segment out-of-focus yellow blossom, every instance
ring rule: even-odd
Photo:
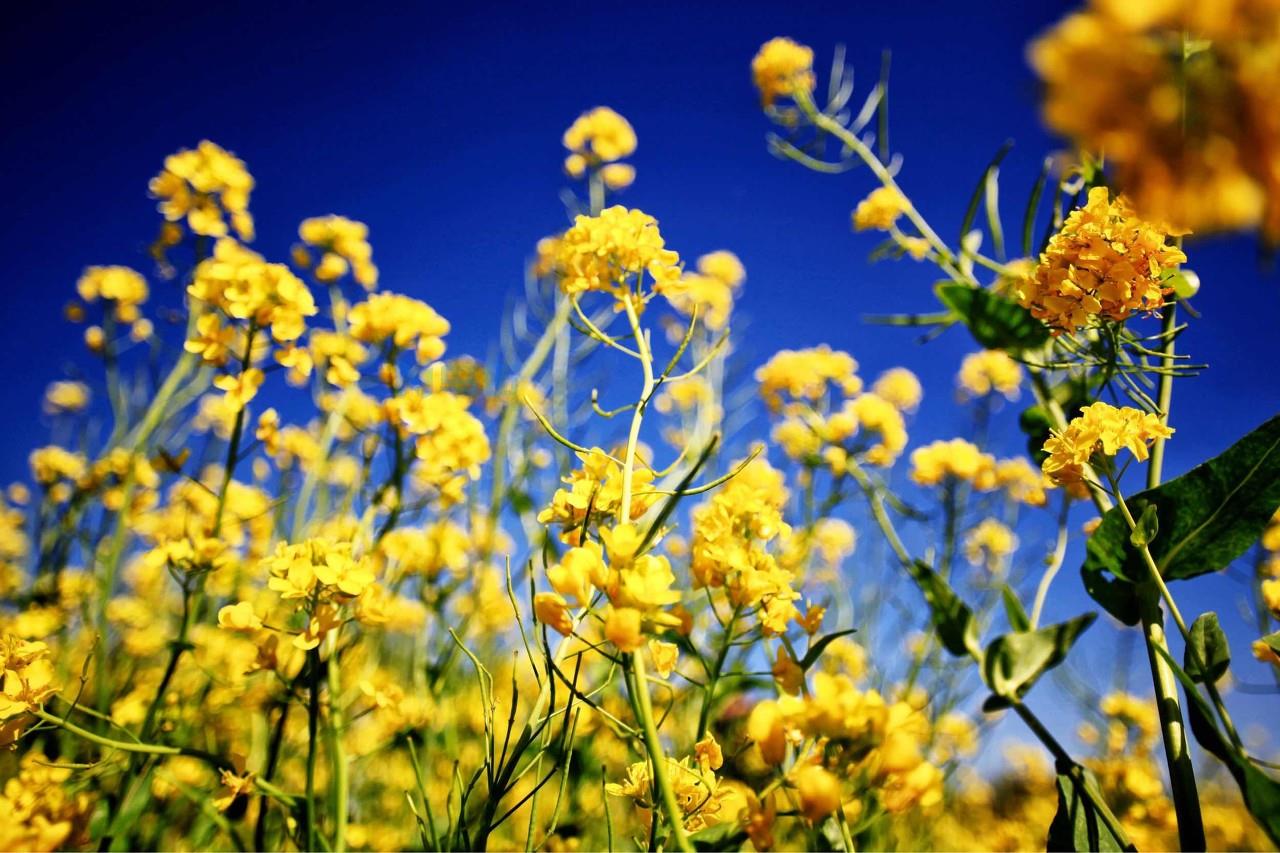
[[[90,388],[82,382],[60,381],[49,384],[44,397],[44,411],[50,415],[74,413],[82,411],[88,406],[91,396]]]
[[[1280,620],[1280,578],[1272,578],[1263,581],[1260,585],[1260,595],[1263,603],[1275,619]]]
[[[372,262],[372,248],[368,241],[368,227],[363,223],[335,215],[305,219],[299,226],[299,237],[305,244],[321,251],[321,258],[314,268],[317,280],[328,283],[341,277],[349,267],[356,282],[367,290],[375,289],[378,279],[378,269]]]
[[[139,306],[147,300],[149,293],[147,282],[141,274],[130,268],[122,266],[96,266],[87,268],[75,286],[80,298],[88,303],[94,303],[100,299],[111,303],[114,317],[118,322],[131,323],[139,319]]]
[[[381,293],[372,295],[352,308],[349,317],[351,336],[361,342],[377,345],[390,341],[399,351],[413,347],[419,364],[426,364],[440,358],[445,352],[444,336],[450,331],[450,323],[424,302],[400,294]]]
[[[760,386],[760,394],[772,411],[780,411],[786,402],[796,401],[817,402],[833,387],[846,396],[853,396],[861,390],[863,382],[857,375],[857,362],[846,352],[832,350],[827,344],[803,350],[781,350],[755,372],[755,378]]]
[[[915,374],[906,368],[896,367],[885,371],[877,378],[872,387],[873,392],[890,403],[903,412],[914,412],[922,401],[923,393],[922,386]]]
[[[1039,469],[1023,458],[1013,458],[998,461],[996,465],[996,477],[997,485],[1005,490],[1012,500],[1032,506],[1044,506],[1047,500],[1046,489],[1053,486],[1053,482]]]
[[[629,164],[613,163],[601,167],[600,174],[606,187],[615,191],[624,189],[634,182],[636,174],[635,167]]]
[[[357,383],[361,377],[358,367],[368,359],[368,350],[351,336],[338,332],[317,330],[311,333],[309,343],[312,364],[324,366],[326,381],[335,386],[344,387]]]
[[[1017,548],[1019,538],[1005,525],[994,518],[986,518],[965,535],[964,542],[964,554],[969,563],[974,566],[984,566],[991,572],[996,573],[1002,570],[1006,560]]]
[[[779,98],[791,98],[797,93],[810,93],[816,84],[812,68],[813,60],[813,50],[785,37],[775,37],[764,43],[752,60],[752,70],[753,80],[760,93],[762,104],[766,107],[773,105]]]
[[[701,321],[711,330],[720,330],[725,326],[732,311],[737,291],[745,280],[746,274],[741,262],[733,253],[721,250],[698,257],[696,274],[687,272],[674,283],[664,287],[663,292],[674,308],[688,317],[696,310]]]
[[[192,233],[208,237],[222,238],[228,234],[228,216],[232,227],[242,240],[251,241],[254,235],[253,219],[248,211],[249,195],[255,184],[243,162],[214,143],[204,139],[196,149],[185,149],[167,157],[162,170],[149,184],[151,196],[159,200],[159,210],[169,222],[176,223],[185,220]]]
[[[232,318],[250,321],[259,329],[270,328],[272,338],[281,343],[296,341],[305,331],[305,318],[315,315],[318,311],[310,289],[283,264],[268,263],[259,255],[229,238],[222,238],[215,244],[213,256],[201,262],[196,268],[193,281],[187,290],[191,296],[219,309]]]
[[[419,388],[412,388],[385,402],[388,420],[404,434],[414,437],[417,463],[413,471],[417,481],[440,491],[451,505],[462,499],[461,489],[466,481],[479,479],[481,465],[489,460],[491,452],[490,445],[483,423],[470,412],[470,398],[446,391],[426,392]]]
[[[1071,14],[1030,47],[1030,60],[1045,84],[1044,118],[1049,125],[1107,161],[1144,216],[1201,232],[1260,227],[1272,241],[1280,232],[1280,207],[1275,201],[1280,183],[1280,125],[1275,120],[1278,101],[1274,82],[1280,74],[1280,10],[1267,3],[1203,3],[1187,0],[1137,4],[1105,0],[1092,0],[1084,11]]]
[[[994,392],[999,393],[1012,400],[1017,398],[1023,377],[1023,367],[1002,350],[983,350],[965,356],[957,376],[957,383],[964,394],[973,397],[984,397]]]
[[[226,364],[230,355],[230,349],[237,337],[235,328],[228,324],[223,324],[222,319],[217,312],[209,312],[199,316],[196,322],[196,335],[184,342],[184,350],[199,355],[204,362],[218,367]]]
[[[1058,333],[1084,327],[1099,319],[1124,323],[1135,311],[1150,314],[1159,310],[1171,288],[1161,276],[1187,259],[1180,249],[1169,244],[1167,231],[1137,217],[1123,196],[1111,199],[1107,187],[1092,188],[1085,206],[1072,211],[1046,247],[1034,272],[1019,284],[1019,302]]]
[[[640,211],[613,205],[597,216],[577,215],[573,225],[561,238],[556,248],[556,267],[563,291],[573,296],[589,291],[607,292],[622,300],[646,272],[653,280],[654,289],[659,292],[677,284],[681,274],[678,254],[666,248],[656,219]]]
[[[1117,408],[1105,403],[1097,402],[1082,409],[1081,414],[1071,420],[1062,432],[1055,431],[1045,443],[1044,450],[1049,454],[1042,466],[1045,473],[1056,482],[1063,485],[1081,482],[1083,468],[1097,452],[1111,457],[1127,448],[1140,463],[1148,458],[1148,446],[1156,440],[1170,437],[1175,430],[1161,423],[1157,416],[1132,408]]]
[[[82,454],[75,453],[55,445],[50,445],[33,451],[30,455],[29,462],[33,478],[39,484],[46,487],[61,481],[77,482],[87,473],[88,463]]]
[[[1280,667],[1280,654],[1264,639],[1256,639],[1251,645],[1251,651],[1253,655],[1258,661]]]
[[[22,756],[17,773],[6,781],[0,795],[0,849],[32,851],[36,853],[81,847],[87,841],[86,832],[92,809],[92,801],[87,793],[71,793],[64,784],[72,778],[72,769],[57,766],[38,749],[31,749]]]
[[[234,631],[254,631],[261,628],[263,624],[261,618],[257,615],[251,602],[244,601],[225,606],[219,610],[217,620],[219,627]]]
[[[49,648],[44,642],[31,642],[8,633],[0,643],[0,743],[11,743],[17,722],[13,718],[26,715],[29,711],[39,707],[57,691],[54,669],[49,657]]]
[[[901,412],[896,406],[874,393],[864,393],[847,402],[845,412],[855,419],[861,430],[877,434],[880,440],[868,447],[865,454],[867,460],[870,464],[885,467],[892,465],[907,445],[908,437]]]
[[[940,440],[916,449],[911,454],[912,469],[911,478],[918,484],[926,486],[938,485],[948,477],[969,482],[977,489],[985,491],[996,487],[998,481],[996,459],[991,455],[983,452],[975,445],[963,439],[957,438],[945,441]]]
[[[567,150],[597,164],[620,160],[633,154],[637,146],[637,138],[633,128],[627,120],[610,108],[601,106],[593,109],[579,116],[564,134],[562,142]]]
[[[805,764],[792,771],[791,780],[796,788],[800,803],[801,813],[811,822],[819,821],[836,811],[841,806],[841,784],[836,776],[821,766]]]
[[[246,407],[251,400],[255,397],[265,378],[263,371],[258,368],[250,367],[233,376],[229,375],[222,375],[214,378],[214,386],[225,392],[226,404],[231,411],[238,412]]]
[[[869,230],[888,231],[905,211],[908,203],[905,197],[895,188],[882,186],[875,189],[859,203],[852,215],[853,228],[858,231]]]

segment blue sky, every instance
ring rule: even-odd
[[[0,476],[21,476],[27,449],[45,440],[38,409],[44,385],[84,358],[79,331],[59,319],[85,265],[122,262],[150,272],[143,250],[158,222],[145,185],[166,154],[207,137],[243,156],[259,184],[252,197],[260,251],[283,259],[302,217],[336,212],[368,222],[383,287],[423,298],[453,322],[450,352],[486,356],[535,240],[563,226],[560,134],[580,111],[605,103],[630,118],[639,136],[637,184],[620,200],[658,216],[669,244],[688,257],[725,247],[741,255],[750,276],[739,309],[752,320],[740,354],[754,366],[778,348],[827,343],[853,352],[868,376],[902,363],[923,377],[927,400],[911,431],[914,444],[965,430],[969,415],[951,400],[958,358],[975,347],[958,329],[921,348],[907,331],[864,325],[864,314],[931,309],[936,270],[912,262],[867,264],[875,237],[850,233],[848,212],[872,186],[865,171],[825,177],[769,156],[763,141],[768,127],[748,78],[751,55],[769,36],[787,34],[814,47],[823,70],[837,41],[847,45],[861,94],[875,81],[882,49],[893,50],[892,143],[906,159],[900,182],[932,223],[951,239],[980,170],[1004,139],[1017,142],[1001,173],[1009,211],[1019,211],[1044,155],[1059,145],[1038,123],[1035,82],[1023,59],[1025,42],[1064,14],[1064,4],[884,3],[408,4],[279,3],[26,6],[13,12],[0,39],[7,131],[0,139],[6,194],[2,216],[8,266],[0,300],[3,429],[10,450],[0,458]],[[1203,314],[1179,345],[1211,366],[1205,376],[1178,384],[1167,470],[1175,474],[1218,451],[1280,409],[1280,385],[1272,366],[1280,290],[1251,238],[1191,241],[1188,255],[1205,286],[1194,304]],[[1178,587],[1187,612],[1219,608],[1243,658],[1252,634],[1235,615],[1237,585],[1222,577]],[[1070,557],[1048,616],[1069,616],[1088,607]],[[996,423],[995,440],[1008,453],[1021,447],[1012,405]],[[1101,663],[1114,655],[1115,634],[1096,629],[1086,652]],[[1257,700],[1240,696],[1241,709],[1257,709]]]

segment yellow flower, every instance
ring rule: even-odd
[[[668,678],[675,669],[679,659],[678,647],[674,644],[654,639],[650,639],[647,644],[648,649],[654,670],[659,677]]]
[[[590,601],[592,585],[597,583],[602,584],[606,574],[606,568],[601,557],[599,545],[591,543],[584,546],[569,549],[559,563],[547,569],[548,581],[557,592],[578,606],[585,606]]]
[[[628,164],[612,163],[606,165],[601,168],[600,174],[605,186],[612,190],[621,190],[631,185],[635,181],[636,171],[633,165]]]
[[[533,603],[535,618],[540,622],[567,636],[572,633],[574,624],[567,601],[559,593],[541,592],[535,595]]]
[[[896,367],[885,371],[876,380],[872,387],[873,392],[890,403],[903,412],[913,412],[918,407],[923,395],[922,386],[915,374],[906,368]]]
[[[1207,4],[1193,0],[1140,3],[1091,0],[1084,11],[1072,13],[1030,47],[1030,61],[1043,80],[1045,122],[1087,151],[1103,156],[1144,216],[1201,232],[1259,227],[1273,241],[1280,232],[1280,170],[1280,126],[1275,121],[1279,97],[1274,83],[1280,70],[1280,10],[1266,3]]]
[[[372,262],[372,249],[368,241],[368,229],[366,224],[340,216],[331,215],[304,220],[299,227],[299,238],[307,245],[322,251],[321,259],[315,270],[316,279],[323,282],[334,281],[342,277],[350,269],[356,282],[367,290],[375,289],[378,279],[378,269]]]
[[[841,805],[841,787],[839,779],[829,771],[817,765],[808,764],[800,767],[792,772],[791,779],[797,790],[802,812],[807,820],[816,822],[835,812]]]
[[[1012,400],[1018,397],[1023,374],[1022,366],[1002,350],[984,350],[964,356],[957,378],[958,384],[963,392],[972,397],[981,397],[997,392]]]
[[[48,657],[48,646],[42,642],[30,642],[8,633],[0,643],[0,723],[38,707],[59,689],[54,682],[54,669]]]
[[[78,412],[84,410],[88,406],[91,396],[90,388],[85,383],[69,381],[58,381],[50,384],[46,390],[44,400],[44,411],[51,415]]]
[[[445,352],[444,336],[450,331],[450,323],[426,303],[398,294],[383,293],[374,295],[350,309],[350,336],[361,342],[377,345],[390,341],[398,349],[403,350],[413,347],[419,364],[426,364],[440,358]]]
[[[245,408],[256,395],[265,378],[263,371],[258,368],[251,367],[243,370],[235,376],[227,375],[221,375],[215,378],[213,383],[216,388],[225,392],[225,400],[230,409],[237,412]]]
[[[733,308],[736,291],[745,279],[745,269],[733,253],[723,250],[701,256],[697,262],[697,273],[686,273],[675,282],[665,287],[663,293],[678,312],[690,317],[696,309],[699,318],[709,330],[718,330],[724,327]]]
[[[752,62],[753,80],[760,93],[762,104],[767,107],[780,98],[792,97],[797,93],[807,93],[813,90],[816,81],[812,70],[813,50],[786,37],[775,37],[762,45]]]
[[[1106,187],[1093,187],[1085,207],[1074,209],[1046,247],[1034,272],[1019,284],[1019,302],[1058,333],[1084,327],[1101,318],[1122,323],[1136,311],[1150,314],[1159,310],[1171,289],[1162,278],[1162,274],[1187,260],[1181,250],[1168,244],[1166,231],[1137,217],[1123,196],[1112,200]]]
[[[229,349],[236,339],[236,332],[233,326],[223,324],[219,315],[211,311],[198,316],[196,323],[196,336],[183,342],[185,351],[199,355],[204,362],[217,366],[225,365],[229,358]]]
[[[856,395],[862,389],[862,381],[856,374],[858,364],[847,352],[832,350],[827,344],[814,348],[799,350],[782,350],[777,353],[763,366],[756,371],[755,378],[760,386],[760,394],[772,411],[780,411],[786,402],[795,401],[816,402],[824,396],[832,386],[846,396]]]
[[[228,238],[222,238],[215,243],[213,256],[201,262],[196,268],[188,293],[195,298],[218,308],[233,319],[251,322],[261,329],[270,328],[272,338],[279,343],[295,342],[305,332],[305,318],[315,315],[318,311],[310,289],[283,264],[267,263],[263,257]]]
[[[964,553],[969,563],[974,566],[985,565],[988,570],[994,573],[1001,570],[1007,557],[1018,547],[1018,537],[1007,527],[992,517],[982,521],[965,536],[964,543]]]
[[[112,303],[114,316],[120,322],[131,323],[139,319],[138,306],[148,299],[148,286],[144,277],[130,268],[121,266],[101,267],[88,267],[77,283],[77,291],[81,299],[90,304],[100,299]]]
[[[204,140],[194,150],[185,149],[167,157],[163,169],[149,184],[151,196],[159,200],[159,210],[170,223],[185,220],[192,233],[210,237],[223,238],[229,233],[227,220],[242,240],[253,240],[253,220],[248,211],[249,196],[254,183],[243,162],[211,141]]]
[[[608,107],[597,107],[578,117],[563,136],[564,147],[572,152],[589,156],[596,162],[611,162],[630,156],[637,148],[637,138],[631,125],[620,115]]]
[[[679,254],[666,248],[656,220],[641,211],[613,205],[597,216],[579,215],[556,246],[556,267],[563,291],[573,296],[592,290],[612,293],[621,301],[646,272],[653,279],[654,289],[661,292],[679,280]]]
[[[907,208],[907,199],[895,188],[882,186],[875,189],[859,203],[852,215],[853,228],[858,231],[869,230],[888,231]]]
[[[261,628],[263,624],[261,618],[256,614],[252,602],[242,601],[235,604],[224,606],[219,610],[217,620],[219,627],[233,631],[254,631]]]
[[[982,452],[972,443],[959,438],[946,441],[936,441],[916,449],[911,456],[912,468],[911,479],[919,485],[929,486],[941,484],[945,478],[950,477],[972,483],[976,488],[986,491],[997,486],[996,462],[993,456]]]
[[[615,607],[610,609],[604,625],[604,636],[622,652],[631,652],[637,650],[644,642],[642,627],[642,615],[639,610],[629,607]]]
[[[1148,459],[1148,446],[1156,440],[1170,437],[1175,430],[1162,424],[1157,416],[1132,408],[1116,408],[1100,401],[1086,407],[1060,432],[1054,431],[1043,447],[1049,455],[1042,465],[1044,472],[1056,482],[1063,485],[1082,482],[1082,469],[1097,452],[1112,457],[1127,447],[1139,462]]]

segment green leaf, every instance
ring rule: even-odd
[[[1010,627],[1016,632],[1024,632],[1030,629],[1030,620],[1022,604],[1015,593],[1009,585],[1006,583],[1001,585],[1001,596]]]
[[[830,633],[811,643],[802,659],[799,663],[802,669],[806,671],[816,663],[820,656],[831,643],[841,637],[855,633],[856,629],[850,628]]]
[[[978,639],[978,628],[972,612],[956,594],[947,581],[921,560],[912,562],[910,570],[912,576],[924,595],[931,612],[931,618],[943,646],[953,655],[982,657]]]
[[[1189,632],[1189,642],[1184,652],[1184,669],[1193,681],[1202,683],[1206,681],[1216,684],[1226,673],[1230,663],[1230,648],[1215,612],[1201,614],[1193,623]],[[1201,671],[1195,660],[1204,664],[1205,672]]]
[[[1280,655],[1280,631],[1278,631],[1261,638],[1262,642],[1266,644],[1270,649]]]
[[[1161,535],[1148,546],[1165,580],[1186,579],[1225,568],[1257,541],[1280,502],[1280,416],[1274,417],[1235,443],[1223,453],[1155,489],[1146,490],[1129,499],[1131,506],[1143,500],[1152,507]],[[1130,530],[1118,507],[1105,514],[1099,527],[1089,539],[1082,574],[1090,594],[1118,618],[1131,624],[1136,623],[1136,610],[1130,615],[1123,599],[1132,598],[1132,591],[1119,588],[1107,576],[1129,583],[1143,580],[1147,571],[1139,550],[1130,545]],[[1122,616],[1117,606],[1133,619]]]
[[[1092,794],[1098,803],[1102,801],[1100,790],[1095,775],[1077,764],[1073,769],[1080,779],[1079,783],[1070,773],[1059,773],[1057,777],[1058,809],[1050,826],[1046,846],[1048,851],[1122,851],[1135,849],[1126,836],[1114,833],[1088,794]]]
[[[1022,255],[1029,257],[1033,255],[1033,231],[1037,212],[1045,186],[1047,178],[1053,162],[1051,158],[1045,157],[1042,168],[1030,194],[1024,213],[1022,228]]]
[[[962,245],[971,228],[979,207],[984,197],[988,192],[987,188],[992,175],[997,171],[1000,164],[1013,146],[1012,140],[1008,140],[1000,148],[984,170],[972,194],[961,225],[960,234],[960,241]]]
[[[988,349],[1022,350],[1042,346],[1051,337],[1048,328],[1032,316],[1029,311],[1011,300],[987,290],[955,282],[941,282],[934,288],[939,300],[955,314],[957,318],[967,326],[975,340]]]
[[[1096,619],[1096,613],[1088,613],[1065,622],[1032,631],[1013,632],[999,636],[987,646],[983,660],[983,679],[996,696],[1006,699],[1022,699],[1042,674],[1062,662],[1077,639]]]

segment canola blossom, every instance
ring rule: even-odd
[[[565,227],[529,236],[524,294],[502,318],[493,352],[458,355],[460,329],[489,324],[431,293],[389,291],[373,256],[379,229],[340,213],[286,221],[285,258],[255,248],[249,163],[208,140],[170,155],[145,189],[159,208],[159,235],[134,265],[84,265],[65,312],[85,350],[37,398],[50,437],[23,452],[27,471],[0,499],[0,850],[758,850],[1263,849],[1280,843],[1274,732],[1250,718],[1234,687],[1280,679],[1280,420],[1270,419],[1212,457],[1173,419],[1175,390],[1206,369],[1182,353],[1199,232],[1243,227],[1276,237],[1271,138],[1279,18],[1264,4],[1126,4],[1095,0],[1030,46],[1050,125],[1074,144],[1027,201],[1031,225],[1050,203],[1046,238],[1006,247],[993,163],[954,246],[907,191],[917,176],[887,145],[887,76],[852,110],[852,79],[838,58],[824,87],[811,48],[779,35],[747,58],[774,155],[855,184],[845,239],[878,241],[873,260],[902,260],[939,307],[880,320],[963,339],[937,388],[906,345],[888,361],[841,339],[760,352],[748,325],[761,276],[749,253],[699,244],[696,231],[662,231],[660,197],[648,213],[619,202],[637,181],[638,125],[606,105],[583,110],[562,133]],[[1241,578],[1240,608],[1183,617],[1203,574]],[[1169,441],[1201,465],[1164,466]],[[1114,650],[1143,645],[1136,667]]]

